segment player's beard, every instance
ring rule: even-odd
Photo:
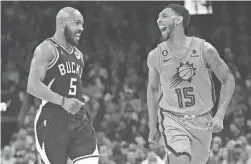
[[[171,36],[174,28],[175,28],[175,23],[174,22],[171,24],[167,26],[169,27],[166,27],[170,30],[167,32],[165,33],[167,34],[163,35],[164,40],[168,40]]]
[[[66,41],[70,44],[74,46],[78,45],[80,43],[78,41],[74,40],[74,35],[75,37],[76,32],[71,31],[68,26],[65,26],[64,35],[66,39]]]

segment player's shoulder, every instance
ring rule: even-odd
[[[155,58],[157,55],[158,49],[157,51],[158,47],[156,47],[150,51],[148,55],[148,58]]]
[[[54,47],[53,46],[48,40],[46,40],[42,41],[36,48],[35,51],[38,51],[46,53],[50,52],[50,53],[54,51]]]
[[[199,43],[203,43],[203,48],[204,50],[209,49],[215,48],[214,47],[214,46],[206,40],[205,39],[194,36],[190,37],[188,37],[192,39],[193,37],[195,40],[195,42]]]
[[[43,58],[45,60],[49,60],[53,59],[56,55],[56,53],[55,49],[51,43],[47,40],[45,40],[39,44],[35,49],[34,53],[34,57],[39,57],[41,59]]]
[[[206,41],[205,40],[203,47],[204,56],[206,56],[211,55],[216,53],[217,55],[218,53],[215,47],[210,43]]]

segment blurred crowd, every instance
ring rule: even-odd
[[[55,17],[60,8],[67,6],[75,7],[83,13],[85,21],[84,30],[79,48],[84,54],[86,68],[83,74],[83,91],[86,95],[88,109],[92,114],[96,131],[100,155],[100,164],[164,164],[165,152],[162,146],[147,143],[148,132],[148,116],[146,103],[147,69],[146,61],[148,53],[161,41],[156,22],[158,14],[167,4],[163,2],[139,2],[31,2],[22,2],[16,1],[2,3],[1,64],[2,75],[1,86],[1,102],[5,103],[6,109],[1,108],[2,139],[1,164],[37,164],[37,158],[34,141],[33,123],[36,111],[41,101],[25,93],[30,64],[35,47],[43,40],[52,36],[55,29]],[[187,34],[204,38],[215,46],[223,59],[230,68],[236,79],[236,89],[227,114],[224,121],[224,130],[213,137],[209,163],[216,164],[251,164],[251,71],[250,40],[251,32],[250,23],[251,15],[249,11],[251,7],[250,2],[213,2],[214,15],[204,16],[193,16],[191,24],[187,30]],[[212,27],[204,31],[199,22],[206,18]],[[216,90],[220,90],[219,82],[215,79]]]

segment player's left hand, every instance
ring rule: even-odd
[[[209,124],[209,127],[206,129],[213,132],[214,133],[219,133],[223,128],[223,118],[216,115],[215,114],[215,118],[214,116]]]

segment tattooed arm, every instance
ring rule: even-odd
[[[204,47],[204,62],[206,67],[214,72],[214,73],[221,82],[222,86],[221,87],[220,95],[219,106],[217,111],[216,116],[221,118],[223,119],[225,115],[227,109],[233,95],[235,87],[235,81],[234,76],[233,76],[225,62],[221,59],[216,49],[209,43],[205,42]]]

